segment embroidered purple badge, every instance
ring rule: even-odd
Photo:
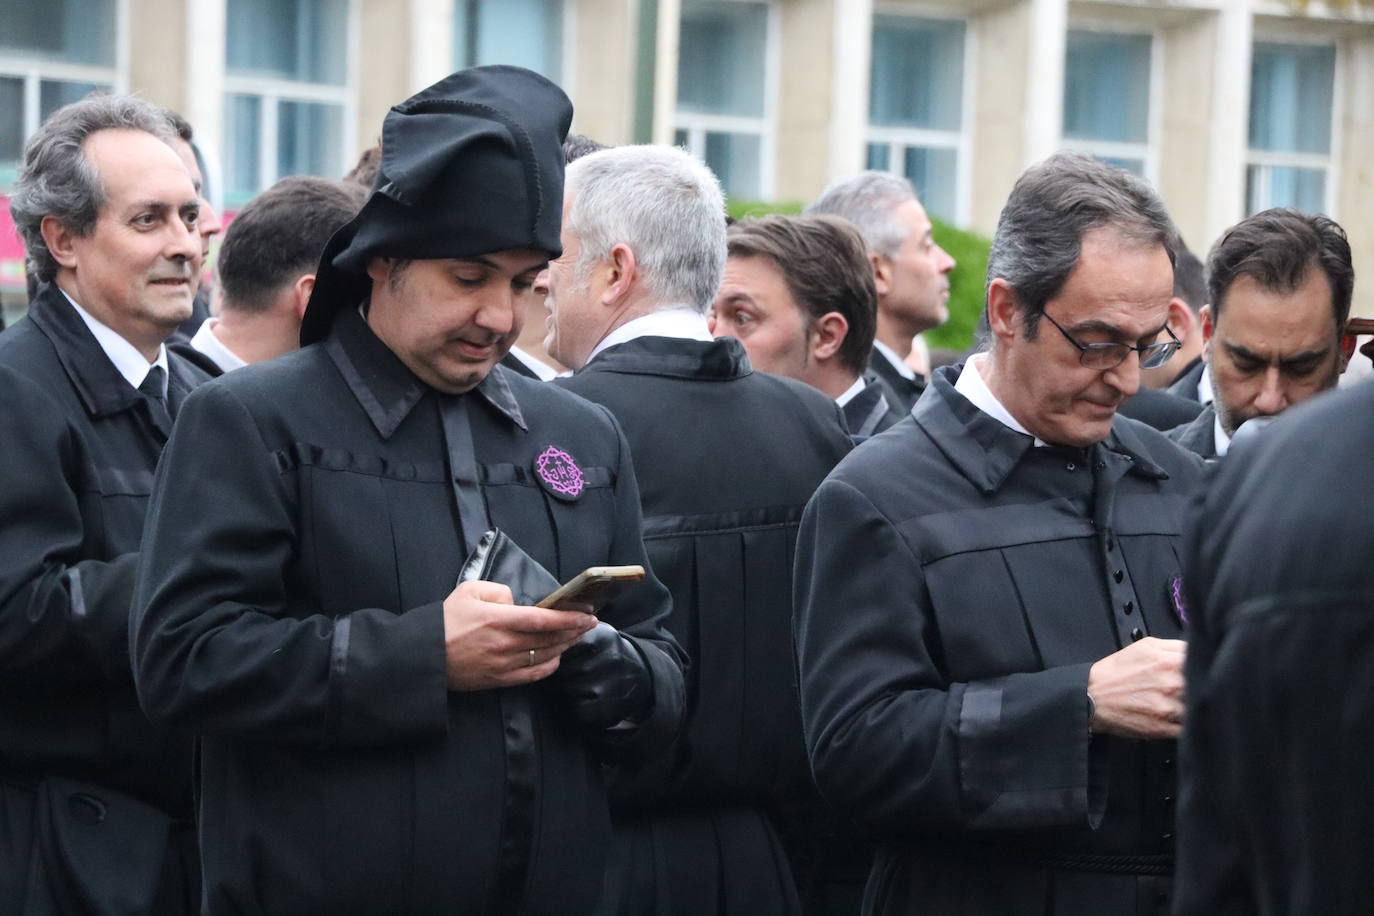
[[[585,485],[584,474],[570,454],[554,446],[549,446],[540,454],[535,463],[536,472],[545,485],[555,494],[570,498],[577,498],[581,493]]]
[[[1189,623],[1186,603],[1183,593],[1183,586],[1181,577],[1176,576],[1171,579],[1169,589],[1172,608],[1178,621],[1185,626]]]

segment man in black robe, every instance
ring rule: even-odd
[[[570,165],[563,224],[563,257],[549,266],[550,354],[578,371],[558,384],[610,409],[627,431],[641,488],[646,546],[655,570],[674,596],[669,628],[690,653],[687,724],[681,739],[642,774],[613,786],[615,849],[599,911],[613,913],[786,913],[799,907],[787,850],[807,857],[805,829],[820,832],[802,741],[791,649],[791,561],[801,511],[818,483],[851,447],[838,408],[822,393],[795,380],[754,372],[738,339],[711,339],[705,314],[719,284],[726,254],[722,196],[713,174],[682,151],[661,147],[625,147],[592,154]]]
[[[0,336],[0,743],[0,913],[191,912],[197,907],[195,848],[191,825],[190,742],[148,722],[139,708],[129,668],[127,624],[154,469],[183,399],[206,375],[166,349],[164,342],[190,313],[202,252],[197,191],[171,144],[175,134],[161,112],[138,99],[110,96],[78,102],[55,112],[30,140],[10,204],[39,287],[26,318]]]
[[[1168,431],[1171,439],[1207,459],[1224,456],[1236,431],[1250,419],[1273,416],[1317,394],[1335,387],[1353,352],[1354,339],[1342,337],[1351,306],[1354,277],[1351,250],[1343,229],[1330,218],[1273,208],[1246,218],[1223,234],[1208,256],[1209,304],[1201,310],[1204,363],[1212,397],[1197,417]]]
[[[668,609],[668,594],[652,575],[591,615],[530,606],[587,566],[645,564],[636,481],[627,445],[608,412],[495,366],[515,336],[515,300],[557,251],[563,170],[560,146],[573,110],[555,85],[519,67],[488,67],[458,72],[392,109],[385,122],[381,177],[363,210],[331,240],[323,255],[297,353],[223,375],[189,399],[159,472],[130,630],[136,681],[145,709],[198,735],[199,819],[206,906],[210,912],[581,912],[597,898],[609,831],[602,763],[627,766],[673,737],[682,712],[681,652],[659,624]]]
[[[890,427],[904,417],[887,401],[886,388],[867,367],[876,328],[877,301],[872,272],[863,239],[847,221],[833,216],[795,217],[775,215],[734,223],[727,232],[728,257],[721,287],[711,308],[710,323],[712,334],[739,338],[756,370],[798,379],[829,395],[842,409],[850,433],[858,443]]]
[[[1349,390],[1322,395],[1277,419],[1249,442],[1240,442],[1218,470],[1192,520],[1184,554],[1188,592],[1187,721],[1182,741],[1177,912],[1187,914],[1367,913],[1374,896],[1374,830],[1374,783],[1368,775],[1374,740],[1374,533],[1367,496],[1368,469],[1374,450],[1374,385],[1364,383]]]
[[[992,350],[937,372],[912,417],[856,450],[822,483],[803,520],[797,555],[797,640],[804,721],[813,769],[823,796],[859,820],[881,844],[864,902],[871,913],[1165,913],[1172,867],[1174,743],[1182,713],[1182,625],[1171,597],[1180,585],[1177,554],[1184,505],[1200,474],[1201,461],[1139,422],[1116,417],[1115,406],[1139,386],[1140,367],[1161,363],[1177,344],[1163,332],[1173,282],[1168,241],[1174,229],[1157,195],[1135,177],[1080,155],[1060,154],[1024,173],[1002,212],[990,259],[987,309]]]

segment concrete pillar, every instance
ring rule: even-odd
[[[791,0],[776,7],[781,17],[779,69],[777,78],[773,200],[809,201],[825,186],[829,174],[828,157],[823,145],[835,141],[833,116],[841,109],[862,109],[861,95],[841,96],[834,94],[836,77],[834,49],[838,0]],[[861,119],[858,131],[839,138],[840,143],[859,147],[863,136]],[[871,29],[864,29],[865,40]]]
[[[128,27],[122,30],[127,36],[127,89],[158,105],[175,109],[199,128],[197,120],[188,108],[189,97],[193,95],[188,86],[188,68],[192,66],[199,52],[213,53],[209,39],[195,38],[187,26],[199,11],[178,0],[129,0],[127,7]],[[220,24],[218,50],[221,71],[224,51],[223,28]],[[204,5],[219,7],[221,23],[223,19],[223,0]]]
[[[412,58],[412,43],[417,27],[436,31],[446,28],[451,32],[451,18],[438,22],[413,22],[414,5],[408,5],[399,16],[396,3],[386,0],[354,0],[360,5],[360,39],[355,50],[356,127],[353,133],[353,157],[379,140],[383,121],[390,108],[411,95],[425,84],[414,85],[417,75]],[[344,173],[352,167],[354,159],[346,157],[342,165]],[[426,66],[434,62],[427,60],[422,64]]]
[[[1248,146],[1249,92],[1253,31],[1251,0],[1223,0],[1214,32],[1213,58],[1206,174],[1207,178],[1203,192],[1203,209],[1200,216],[1201,238],[1191,243],[1200,246],[1200,257],[1220,233],[1243,217],[1245,208],[1245,159]]]
[[[1363,317],[1374,317],[1374,164],[1369,155],[1374,146],[1374,29],[1340,42],[1337,74],[1339,109],[1337,113],[1339,146],[1333,150],[1338,186],[1338,197],[1335,216],[1346,230],[1352,243],[1356,281],[1352,312]]]
[[[453,27],[455,0],[409,0],[409,48],[408,61],[409,67],[407,97],[452,73],[455,69],[454,32]]]
[[[1211,242],[1208,197],[1213,178],[1209,173],[1213,128],[1219,114],[1215,111],[1217,71],[1215,50],[1221,40],[1219,15],[1201,12],[1163,30],[1156,67],[1162,67],[1163,90],[1157,104],[1161,104],[1157,187],[1188,246],[1202,258]],[[1244,168],[1238,162],[1232,168]]]
[[[198,144],[208,157],[218,160],[218,151],[223,148],[224,112],[224,80],[226,64],[226,0],[206,0],[185,5],[185,69],[183,115],[193,126]],[[212,179],[212,187],[223,187]]]
[[[607,145],[620,145],[633,142],[636,81],[636,65],[639,7],[637,0],[577,0],[576,12],[575,60],[572,65],[576,85],[563,85],[575,104],[573,130]]]
[[[873,12],[873,0],[835,0],[833,7],[832,39],[831,88],[829,101],[828,158],[824,184],[856,173],[865,166],[863,138],[867,130],[870,89]],[[803,197],[810,201],[822,188],[817,188]]]
[[[657,0],[657,38],[655,50],[653,122],[652,142],[659,144],[672,144],[674,132],[673,123],[676,105],[678,58],[681,18],[681,0]]]
[[[1025,168],[1057,150],[1062,126],[1062,103],[1067,21],[1067,0],[1019,0],[1007,6],[988,9],[969,18],[970,47],[975,67],[970,143],[973,181],[970,194],[969,223],[972,230],[991,235],[1012,185]]]

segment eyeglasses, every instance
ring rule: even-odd
[[[1164,365],[1181,346],[1181,342],[1166,325],[1164,329],[1171,339],[1140,346],[1116,342],[1081,343],[1072,336],[1047,313],[1042,313],[1080,353],[1080,362],[1083,366],[1097,370],[1108,370],[1121,365],[1132,351],[1138,352],[1141,369],[1152,369]]]

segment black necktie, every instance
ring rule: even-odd
[[[169,423],[171,418],[167,406],[164,384],[165,371],[159,366],[154,365],[149,370],[144,380],[139,386],[139,391],[149,400],[151,409],[155,417],[165,417]]]

